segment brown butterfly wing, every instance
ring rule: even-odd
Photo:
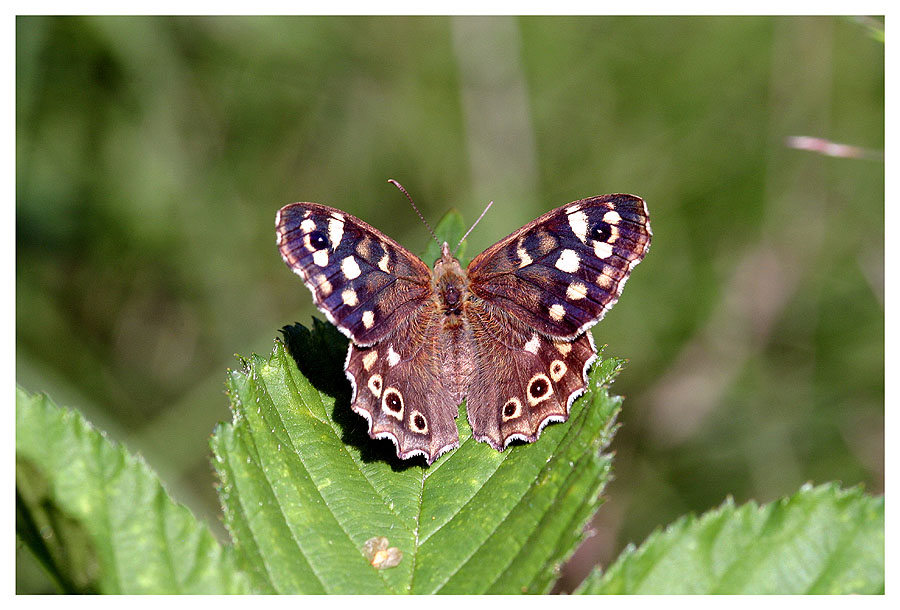
[[[353,387],[352,409],[368,421],[370,438],[388,438],[396,445],[398,458],[405,459],[418,455],[424,456],[429,464],[443,453],[459,445],[455,420],[460,399],[446,385],[447,376],[441,357],[441,315],[434,303],[418,310],[378,343],[367,347],[362,347],[351,344],[345,369]]]
[[[458,445],[458,434],[454,419],[462,396],[458,387],[445,387],[449,378],[444,371],[441,325],[433,290],[431,269],[399,244],[363,221],[337,209],[313,203],[295,203],[281,208],[276,219],[277,245],[287,265],[302,278],[312,292],[315,304],[351,341],[344,370],[354,389],[350,408],[367,419],[370,438],[391,438],[401,459],[423,454],[429,464],[441,454]]]
[[[467,399],[467,416],[476,439],[487,442],[495,449],[502,450],[513,440],[534,442],[548,423],[566,421],[572,402],[586,389],[586,371],[597,355],[589,331],[574,340],[553,339],[539,333],[504,311],[484,303],[476,303],[468,308],[467,315],[473,330],[475,370]]]
[[[502,309],[544,335],[572,339],[600,320],[617,301],[632,270],[642,259],[649,248],[651,235],[648,213],[643,199],[632,195],[614,194],[575,201],[545,214],[486,250],[468,265],[469,288],[473,294],[492,306]]]
[[[432,300],[431,271],[422,261],[389,237],[356,217],[331,207],[313,203],[294,203],[281,208],[276,218],[277,245],[284,261],[304,282],[311,291],[316,305],[330,321],[356,344],[371,345],[393,332],[401,322]]]
[[[469,289],[472,295],[465,313],[473,332],[474,375],[468,392],[467,413],[475,437],[502,451],[512,440],[535,441],[546,423],[566,420],[573,400],[586,389],[587,369],[597,356],[589,328],[603,317],[616,302],[633,267],[639,263],[649,248],[651,232],[644,200],[630,195],[605,195],[569,203],[546,214],[502,240],[474,259],[468,267]]]

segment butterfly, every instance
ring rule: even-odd
[[[277,246],[284,261],[306,283],[318,308],[350,341],[344,369],[352,387],[351,409],[367,420],[369,437],[391,439],[401,460],[420,455],[429,463],[460,444],[455,419],[463,399],[473,436],[501,452],[514,440],[534,442],[548,423],[566,421],[573,400],[586,390],[587,372],[597,355],[590,329],[617,301],[630,274],[649,249],[651,232],[645,200],[629,194],[609,194],[577,200],[548,212],[486,249],[463,269],[445,242],[433,269],[381,231],[344,211],[316,203],[300,202],[283,206],[276,215]]]

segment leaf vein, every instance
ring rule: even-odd
[[[350,533],[346,528],[344,524],[320,490],[318,486],[314,484],[313,487],[324,505],[336,523],[345,535],[352,546],[356,546]],[[298,458],[303,469],[305,477],[312,482],[314,481],[312,474],[307,465],[303,455],[297,448],[292,437],[287,435],[291,449]],[[276,407],[272,409],[283,429],[287,430],[287,427],[281,413]],[[388,590],[393,591],[393,589],[388,583],[380,570],[375,571]],[[264,382],[261,382],[262,388],[266,393],[266,395],[273,404],[272,398],[268,391],[268,389]],[[297,543],[299,550],[305,555],[303,549],[292,530],[291,529],[292,537]],[[273,494],[277,499],[279,507],[283,507],[281,500],[275,492],[273,487],[270,483],[270,487],[273,491]],[[269,476],[265,475],[266,481],[269,482]],[[305,401],[299,393],[300,401]],[[349,454],[344,446],[343,451]],[[312,569],[315,571],[312,563],[310,563]],[[364,479],[368,482],[367,478],[364,474]],[[284,514],[282,509],[282,516]],[[312,416],[317,419],[314,415]]]

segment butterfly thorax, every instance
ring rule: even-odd
[[[442,244],[442,257],[435,262],[433,277],[433,283],[435,295],[438,300],[440,311],[445,315],[444,328],[457,326],[463,323],[463,307],[468,291],[465,273],[462,269],[458,260],[451,254],[447,243]]]
[[[472,346],[472,332],[466,317],[466,306],[471,298],[466,275],[459,262],[450,252],[448,245],[445,242],[442,246],[442,257],[435,262],[433,274],[433,286],[441,327],[439,335],[439,356],[442,363],[442,380],[445,390],[458,404],[466,395],[474,368]]]

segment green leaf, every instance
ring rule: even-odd
[[[350,387],[342,375],[347,342],[332,326],[314,320],[313,332],[299,325],[284,330],[290,353],[280,341],[268,358],[255,356],[244,361],[242,370],[229,373],[227,386],[234,413],[234,423],[218,428],[212,442],[221,489],[226,522],[242,565],[259,591],[288,593],[509,593],[549,591],[556,577],[556,570],[583,538],[583,527],[599,505],[599,494],[609,477],[611,457],[601,453],[611,439],[620,398],[611,398],[605,389],[623,362],[610,358],[593,366],[588,392],[574,403],[568,423],[548,426],[537,443],[514,446],[501,453],[473,440],[462,407],[458,421],[461,446],[427,467],[423,460],[399,461],[390,441],[369,439],[365,420],[349,410]],[[366,557],[380,536],[403,554],[398,566],[377,570]]]
[[[129,455],[123,447],[110,442],[76,412],[56,407],[46,396],[32,395],[16,388],[16,529],[18,537],[28,545],[63,591],[69,593],[239,593],[248,591],[247,581],[235,569],[230,549],[221,547],[207,527],[201,523],[184,507],[171,500],[154,474],[142,459]]]
[[[698,518],[687,515],[664,530],[655,532],[639,548],[627,547],[604,575],[596,569],[581,586],[579,593],[638,594],[799,594],[868,594],[884,592],[884,498],[867,496],[858,488],[842,490],[833,482],[817,487],[805,486],[795,495],[761,507],[752,502],[737,508],[731,500]]]

